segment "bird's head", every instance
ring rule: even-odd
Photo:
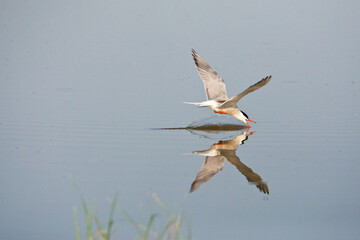
[[[240,119],[239,117],[240,120],[244,122],[249,126],[250,125],[246,122],[249,121],[255,123],[256,123],[256,122],[250,119],[249,119],[248,115],[244,112],[240,110],[240,111],[242,115]]]

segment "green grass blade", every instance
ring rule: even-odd
[[[177,218],[177,219],[175,227],[175,240],[177,240],[179,237],[180,232],[182,223],[182,213],[180,212]]]
[[[129,215],[131,214],[128,214],[125,210],[118,206],[116,208],[125,216],[127,220],[133,224],[136,229],[138,233],[139,234],[141,235],[142,230],[140,225]]]
[[[163,230],[159,236],[158,240],[159,239],[164,239],[165,234],[167,233],[173,224],[173,220],[172,218],[174,217],[170,216],[169,219],[168,223]]]
[[[81,198],[84,212],[85,216],[86,226],[87,232],[87,236],[88,240],[93,240],[92,226],[92,222],[91,218],[89,214],[88,207],[85,199],[81,193]]]
[[[93,210],[91,210],[91,215],[94,220],[98,230],[97,233],[97,235],[101,237],[102,240],[105,239],[106,239],[106,232],[105,232],[103,227],[102,227],[99,219]]]
[[[148,238],[148,236],[150,232],[151,227],[156,216],[156,214],[152,214],[149,219],[147,224],[146,227],[145,231],[141,239],[143,240],[147,240]]]
[[[92,209],[91,214],[92,218],[93,218],[96,225],[98,229],[99,232],[100,230],[104,228],[102,227],[100,221],[94,211]]]
[[[76,238],[77,240],[81,240],[80,229],[79,224],[79,220],[77,210],[75,206],[74,211],[74,222],[75,226]]]
[[[167,214],[170,215],[170,211],[169,210],[165,205],[155,193],[152,194],[152,195],[154,199],[164,210],[164,212],[165,210]]]
[[[86,224],[87,234],[88,240],[93,240],[92,227],[92,221],[89,215],[89,213],[86,201],[82,193],[79,188],[74,181],[70,175],[69,178],[72,182],[74,186],[77,190],[78,191],[81,198],[83,210],[84,210]]]
[[[111,229],[113,225],[114,221],[113,220],[114,213],[116,208],[117,198],[118,198],[118,194],[116,194],[112,202],[109,218],[106,232],[106,236],[105,239],[108,240],[110,239],[111,233]]]

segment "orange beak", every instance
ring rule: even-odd
[[[248,119],[246,120],[254,123],[256,123],[256,122],[250,119]]]

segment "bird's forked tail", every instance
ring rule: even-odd
[[[185,104],[189,104],[196,105],[200,107],[205,107],[214,106],[216,103],[216,101],[212,100],[208,100],[210,101],[196,102],[184,102]]]

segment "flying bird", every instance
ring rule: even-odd
[[[208,107],[216,113],[223,114],[228,114],[236,118],[245,123],[250,128],[248,121],[256,123],[250,119],[249,119],[248,115],[242,111],[237,108],[237,102],[242,98],[248,94],[264,86],[271,80],[271,76],[267,76],[255,84],[251,86],[244,91],[230,98],[228,98],[224,81],[213,69],[193,48],[192,51],[192,55],[195,62],[198,73],[203,82],[207,99],[207,101],[199,102],[184,102],[188,104],[193,104],[202,107]]]

